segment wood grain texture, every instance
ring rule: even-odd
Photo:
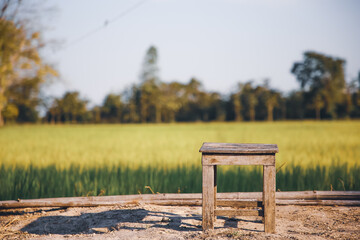
[[[202,146],[199,151],[203,153],[235,153],[239,154],[244,153],[242,154],[251,153],[255,154],[266,153],[278,153],[278,146],[275,144],[249,144],[227,143],[217,143],[205,142]]]
[[[202,169],[202,175],[203,179],[202,186],[202,201],[203,199],[202,206],[202,227],[204,231],[215,228],[214,227],[214,218],[215,220],[214,209],[215,206],[214,201],[214,166],[203,166]]]
[[[294,199],[290,200],[276,200],[276,205],[301,205],[305,206],[309,205],[318,206],[360,206],[360,200],[313,200]]]
[[[263,216],[263,210],[251,209],[232,210],[228,210],[219,209],[215,210],[215,215],[218,216],[226,216],[230,217],[241,216]]]
[[[218,200],[217,199],[216,206],[227,207],[254,207],[252,208],[258,207],[262,207],[262,202],[260,201],[247,201],[229,200]]]
[[[144,203],[164,205],[189,205],[202,206],[202,193],[181,193],[179,194],[148,194],[104,196],[78,197],[49,198],[35,199],[27,199],[0,201],[0,209],[15,208],[40,207],[88,207],[105,206],[126,205],[134,203]],[[324,205],[355,206],[360,206],[360,191],[290,191],[286,192],[276,192],[276,205]],[[262,192],[230,192],[228,193],[217,193],[217,200],[218,206],[221,201],[232,201],[234,202],[253,201],[262,202]]]
[[[214,172],[214,210],[216,209],[217,203],[217,166],[215,166],[217,165],[213,166]],[[216,216],[214,213],[214,217],[213,221],[215,222],[216,220]]]
[[[234,155],[214,154],[203,154],[202,159],[202,165],[275,165],[275,155],[270,154],[268,155]]]
[[[82,197],[70,197],[66,199],[60,198],[57,200],[48,201],[45,199],[39,199],[23,200],[19,202],[14,200],[8,201],[0,201],[0,209],[27,208],[57,207],[87,207],[110,206],[127,206],[143,204],[149,204],[169,206],[202,206],[202,201],[201,197],[198,193],[198,199],[152,199],[126,200],[122,200],[121,195],[118,200],[113,199],[111,200],[104,200],[94,199],[90,199],[78,200],[78,198],[83,199]],[[332,200],[290,199],[283,200],[278,198],[276,201],[276,205],[300,205],[306,206],[310,205],[315,206],[360,206],[360,200]],[[217,200],[219,206],[231,206],[228,204],[222,204],[222,200]],[[238,206],[235,200],[233,207],[240,207],[244,204],[240,203]]]
[[[268,233],[275,233],[275,212],[276,214],[275,207],[276,206],[275,199],[275,193],[276,185],[275,187],[276,181],[275,182],[276,178],[275,179],[276,171],[275,166],[264,166],[263,177],[263,196],[264,212],[264,216],[265,232]]]

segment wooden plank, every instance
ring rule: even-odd
[[[279,199],[316,199],[329,200],[333,199],[340,200],[340,199],[345,200],[360,200],[360,191],[290,191],[286,192],[276,192],[276,198]]]
[[[260,201],[243,201],[225,200],[217,200],[217,205],[215,206],[230,207],[262,207],[262,202]]]
[[[166,200],[160,199],[147,200],[131,201],[107,201],[103,202],[97,201],[82,201],[70,202],[68,201],[64,202],[60,201],[54,202],[48,202],[41,199],[36,199],[37,201],[28,202],[25,200],[20,202],[14,201],[5,201],[9,203],[1,205],[0,209],[25,208],[32,208],[55,207],[87,207],[110,206],[125,206],[143,204],[149,204],[167,206],[202,206],[202,202],[201,198],[193,200],[194,199],[170,199]],[[360,206],[360,200],[304,200],[300,199],[298,200],[295,199],[291,200],[276,200],[276,205],[280,206],[283,205],[295,205],[306,206],[310,205],[315,206]],[[218,206],[230,206],[230,204],[220,204],[223,202],[218,200]],[[244,205],[240,203],[239,206],[235,203],[235,207],[241,207]],[[232,201],[237,202],[239,201]]]
[[[78,197],[51,198],[33,199],[22,199],[18,201],[12,200],[4,201],[0,201],[0,208],[15,208],[38,207],[68,207],[77,206],[75,207],[98,206],[125,205],[134,202],[155,204],[156,202],[167,201],[176,205],[177,200],[182,201],[188,200],[190,205],[197,201],[201,203],[202,195],[201,193],[190,194],[184,193],[177,194],[148,194],[104,196]],[[300,204],[302,203],[314,205],[359,205],[360,199],[360,191],[289,191],[285,192],[276,192],[276,205]],[[242,201],[247,200],[258,201],[262,201],[262,192],[231,192],[227,193],[217,193],[217,201],[228,200],[237,200]]]
[[[360,206],[360,200],[298,200],[295,199],[291,200],[276,200],[276,205],[295,205],[306,206],[310,205],[315,206]],[[202,206],[202,200],[183,200],[177,199],[175,200],[149,200],[137,202],[140,204],[149,204],[169,206]],[[233,201],[227,200],[229,201],[218,200],[218,205],[216,206],[223,207],[262,207],[262,201],[251,201],[258,204],[248,204],[243,201]],[[128,205],[135,202],[121,202],[113,205],[122,205],[120,204]],[[245,202],[251,202],[250,200]]]
[[[242,216],[263,216],[263,210],[251,209],[232,210],[216,209],[215,211],[215,215],[218,216],[225,216],[229,217]]]
[[[311,199],[334,200],[360,200],[360,191],[286,191],[282,192],[275,192],[276,199],[290,199],[288,200],[295,199]],[[241,200],[242,199],[262,201],[262,192],[231,192],[227,193],[217,193],[217,199],[237,199]]]
[[[275,198],[276,180],[275,182],[276,171],[275,166],[264,166],[263,175],[263,183],[264,181],[263,190],[263,196],[264,212],[264,216],[265,232],[268,233],[275,233],[275,213],[276,213],[275,209],[276,205],[275,202]]]
[[[271,154],[267,155],[236,155],[216,154],[203,154],[202,159],[202,165],[275,165],[275,155]]]
[[[215,219],[214,210],[214,166],[203,166],[202,169],[202,177],[203,175],[202,188],[202,227],[204,231],[215,228],[214,227],[214,217]]]
[[[306,200],[298,199],[300,200],[295,199],[291,199],[293,200],[276,200],[276,205],[296,205],[305,206],[309,205],[316,206],[360,206],[360,200]]]
[[[262,153],[276,153],[279,151],[277,145],[275,144],[249,144],[227,143],[219,143],[205,142],[200,149],[199,152],[206,153],[233,153],[231,154],[238,153],[257,153],[255,154]]]

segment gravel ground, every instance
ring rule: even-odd
[[[136,205],[132,206],[97,207],[87,208],[36,208],[0,210],[0,239],[62,239],[66,238],[77,239],[209,239],[360,239],[360,207],[322,206],[277,206],[276,213],[276,234],[265,234],[261,218],[251,217],[240,217],[234,218],[218,217],[215,223],[215,230],[203,233],[201,229],[201,207],[176,207],[149,205]]]

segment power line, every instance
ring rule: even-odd
[[[104,24],[90,31],[77,39],[76,39],[68,44],[67,47],[74,45],[93,35],[101,30],[105,28],[110,24],[115,22],[129,14],[131,12],[138,8],[146,2],[148,0],[143,0],[139,2],[126,10],[122,12],[111,20],[105,20]]]

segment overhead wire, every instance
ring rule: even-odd
[[[68,44],[65,46],[68,47],[72,46],[82,41],[100,31],[105,28],[110,24],[115,22],[129,14],[131,12],[135,10],[145,3],[148,0],[143,0],[122,12],[110,20],[105,20],[104,24],[86,33],[80,37],[72,41]]]

